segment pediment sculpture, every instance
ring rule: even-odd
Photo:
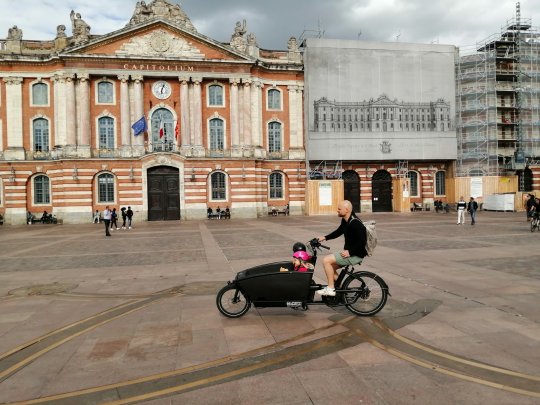
[[[137,1],[133,15],[126,27],[128,27],[142,23],[154,19],[163,19],[179,26],[190,32],[197,32],[186,13],[183,10],[178,4],[172,4],[165,0],[155,0],[148,4],[144,1]]]
[[[185,39],[180,37],[176,37],[170,33],[164,30],[158,30],[143,36],[131,38],[128,42],[124,43],[120,49],[115,54],[122,55],[153,56],[167,56],[180,57],[190,59],[204,59],[205,55],[196,47]]]

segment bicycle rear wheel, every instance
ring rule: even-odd
[[[531,222],[531,232],[534,232],[537,227],[537,219],[535,218],[533,218]]]
[[[230,318],[237,318],[242,316],[250,309],[251,303],[249,299],[238,289],[232,285],[227,285],[218,292],[216,299],[216,304],[220,312],[224,315]]]
[[[375,314],[381,310],[386,303],[388,296],[388,292],[387,287],[383,280],[376,274],[369,272],[359,272],[349,276],[344,283],[343,288],[347,290],[355,290],[353,291],[344,293],[344,299],[346,308],[356,314],[362,316],[370,316]]]

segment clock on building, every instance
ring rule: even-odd
[[[166,99],[171,96],[172,89],[169,83],[165,81],[158,81],[153,84],[152,88],[152,92],[155,97],[159,99]]]

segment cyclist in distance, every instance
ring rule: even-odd
[[[336,294],[334,286],[334,282],[337,277],[337,270],[343,266],[350,265],[360,264],[367,253],[365,248],[366,244],[366,230],[363,224],[354,213],[351,201],[345,200],[338,204],[337,214],[341,219],[340,225],[336,230],[325,236],[318,237],[319,241],[331,240],[343,235],[345,240],[344,247],[342,251],[329,254],[323,258],[323,266],[328,282],[328,286],[316,292],[324,296],[335,296]]]

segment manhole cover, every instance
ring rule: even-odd
[[[9,291],[8,295],[19,296],[49,295],[57,294],[75,289],[79,285],[75,284],[51,283],[53,284],[45,284],[35,285],[24,287],[19,288]]]

